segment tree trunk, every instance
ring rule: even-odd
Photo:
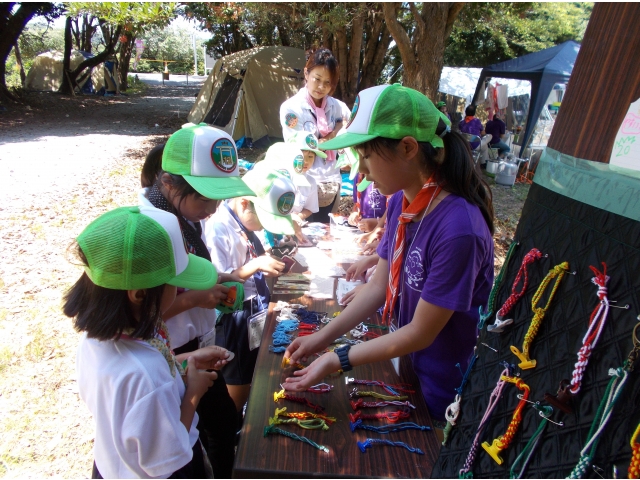
[[[362,69],[362,74],[358,90],[362,90],[377,85],[377,83],[383,68],[385,59],[391,40],[391,36],[384,21],[384,17],[382,11],[377,11],[373,13],[373,17],[367,30]]]
[[[135,41],[135,36],[131,36],[126,33],[127,41],[121,44],[120,48],[119,63],[120,85],[120,90],[125,92],[128,88],[128,74],[130,66],[130,62]]]
[[[348,54],[346,68],[342,68],[342,75],[346,75],[345,87],[342,93],[342,100],[351,108],[353,105],[358,89],[358,79],[360,71],[360,60],[362,47],[364,26],[364,19],[362,13],[357,13],[352,22],[351,35],[350,44],[348,48]]]
[[[422,92],[432,100],[436,99],[439,81],[443,65],[446,42],[454,22],[462,7],[463,3],[437,3],[423,2],[421,13],[412,1],[408,5],[415,23],[412,39],[397,18],[397,14],[401,4],[393,3],[383,3],[383,9],[386,24],[398,47],[404,68],[403,77],[404,85]]]
[[[19,42],[17,41],[14,46],[14,51],[17,65],[19,66],[21,84],[24,89],[26,78],[26,77],[24,69],[20,50],[19,46]]]
[[[291,46],[291,42],[288,31],[287,30],[284,26],[278,25],[277,27],[280,40],[282,46]]]
[[[9,92],[6,85],[6,65],[7,59],[10,53],[27,23],[36,13],[42,7],[42,3],[32,3],[22,2],[13,15],[12,12],[16,2],[0,3],[0,34],[0,102],[13,101],[17,101],[16,97]]]
[[[59,93],[70,95],[73,91],[76,85],[71,82],[69,74],[70,68],[70,59],[73,39],[72,36],[72,26],[73,20],[71,17],[67,17],[65,22],[64,41],[63,73],[62,83],[59,89]]]

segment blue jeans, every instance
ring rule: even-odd
[[[503,153],[507,153],[510,152],[510,147],[505,143],[501,140],[497,142],[490,144],[489,147],[494,149],[497,148],[500,150],[498,152],[501,156]]]

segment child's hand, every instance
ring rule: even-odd
[[[198,291],[195,301],[195,306],[203,308],[212,309],[216,308],[216,306],[228,297],[229,287],[220,284],[216,284],[211,288],[206,290]]]
[[[375,254],[377,250],[377,248],[380,242],[380,240],[376,238],[367,243],[363,248],[362,254],[367,255],[367,256]]]
[[[233,359],[233,354],[224,348],[217,346],[206,346],[188,354],[188,355],[194,358],[196,368],[206,370],[219,370],[230,361]]]
[[[258,261],[259,269],[268,277],[272,277],[279,276],[285,268],[285,264],[282,262],[268,255],[263,255],[255,259]]]
[[[219,271],[218,275],[218,279],[217,283],[220,284],[228,282],[232,282],[243,283],[245,282],[245,280],[241,278],[236,274],[232,273],[220,273]]]
[[[365,285],[363,284],[356,286],[356,287],[345,294],[343,296],[340,304],[344,306],[348,305],[355,297],[358,293]]]
[[[378,223],[378,220],[374,218],[370,218],[368,219],[364,219],[360,220],[357,224],[357,227],[363,232],[372,232],[376,227]]]
[[[213,372],[209,372],[197,368],[195,358],[191,356],[187,359],[188,365],[186,375],[186,387],[185,398],[193,399],[197,403],[212,385],[215,379],[217,379],[217,373]]]
[[[350,214],[348,219],[348,223],[353,226],[357,226],[358,224],[361,220],[361,216],[359,212],[355,211]]]

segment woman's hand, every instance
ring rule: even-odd
[[[207,346],[194,351],[176,356],[176,359],[180,362],[191,357],[195,360],[195,368],[205,370],[218,370],[227,364],[232,355],[229,351],[224,348],[217,346]]]
[[[328,352],[313,362],[307,367],[293,373],[294,377],[287,378],[282,385],[285,390],[296,391],[304,391],[316,384],[321,382],[323,378],[330,374],[339,370],[341,365],[338,356],[333,352]]]
[[[331,343],[325,340],[320,331],[311,335],[296,338],[287,348],[284,354],[284,358],[289,359],[291,363],[297,363],[301,361],[306,361],[308,357],[324,350]]]
[[[358,293],[358,292],[364,288],[365,284],[362,284],[357,286],[348,292],[344,295],[343,296],[341,300],[341,305],[348,305],[355,297]]]
[[[219,284],[215,284],[212,288],[205,290],[195,291],[194,306],[202,308],[213,309],[228,297],[229,287]]]

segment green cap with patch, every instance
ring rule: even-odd
[[[166,172],[176,175],[180,175],[200,194],[209,199],[224,199],[255,194],[239,176],[238,159],[236,147],[232,137],[222,130],[203,124],[196,125],[187,123],[170,137],[165,146],[162,159],[162,169]]]
[[[324,150],[335,150],[357,145],[379,137],[394,139],[399,139],[409,136],[413,137],[419,142],[427,142],[437,148],[444,147],[442,137],[450,130],[451,122],[425,95],[413,89],[395,84],[372,87],[360,92],[355,100],[350,119],[346,129],[346,133],[321,144],[320,148]],[[438,128],[441,121],[444,122],[444,128]],[[440,129],[440,134],[436,133]]]

